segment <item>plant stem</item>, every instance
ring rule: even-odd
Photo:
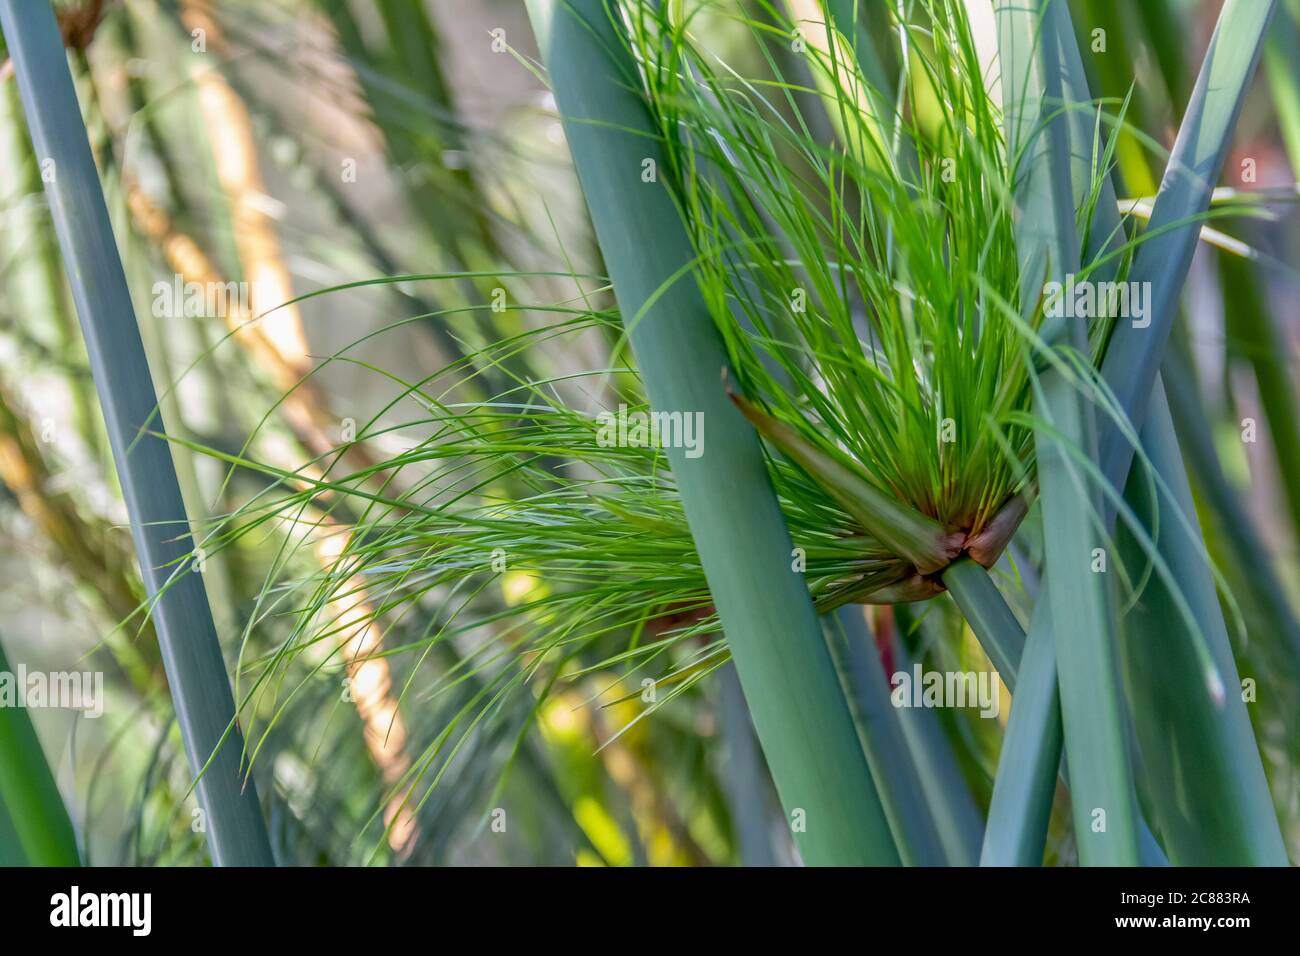
[[[897,711],[890,702],[889,683],[861,605],[848,605],[823,618],[827,642],[874,779],[878,782],[881,800],[904,865],[937,866],[948,862],[936,825],[930,814],[921,782],[908,749]]]
[[[215,864],[271,865],[273,860],[254,785],[242,767],[243,739],[237,723],[227,674],[201,576],[189,572],[184,532],[189,527],[166,439],[145,431],[161,429],[151,377],[52,8],[48,4],[0,0],[0,15],[37,155],[52,161],[56,174],[46,186],[60,246],[63,252],[126,503],[181,730]]]
[[[608,0],[571,0],[553,5],[535,0],[528,5],[551,77],[571,150],[634,351],[653,407],[702,411],[710,433],[708,453],[692,461],[679,449],[668,450],[672,471],[769,765],[805,861],[814,865],[898,863],[898,855],[803,578],[791,570],[792,543],[772,487],[757,435],[729,402],[719,379],[728,364],[720,336],[690,274],[694,253],[666,184],[656,181],[670,169],[658,144],[616,10]]]
[[[1051,614],[1045,599],[1036,604],[1020,666],[1020,680],[1008,718],[990,804],[980,862],[981,866],[1041,866],[1063,743],[1053,637],[1049,629],[1038,620]]]
[[[961,558],[948,566],[942,573],[942,579],[1009,690],[1014,692],[1018,667],[1025,647],[1024,631],[993,582],[988,570],[969,558]]]
[[[1239,679],[1207,559],[1163,388],[1157,388],[1141,435],[1143,448],[1161,486],[1153,490],[1138,468],[1131,473],[1124,495],[1153,538],[1180,595],[1159,575],[1154,574],[1124,621],[1126,639],[1123,658],[1134,693],[1133,715],[1144,763],[1157,790],[1151,804],[1174,865],[1287,865],[1288,860],[1247,712],[1241,696]],[[1117,542],[1131,580],[1140,580],[1149,557],[1126,527],[1121,527]],[[1206,663],[1197,652],[1198,639],[1178,608],[1178,597],[1185,601],[1212,654],[1215,685],[1206,682]]]
[[[1073,808],[1080,858],[1086,865],[1137,865],[1138,857],[1132,780],[1115,655],[1113,613],[1108,582],[1094,564],[1100,551],[1095,518],[1101,512],[1098,488],[1071,457],[1072,451],[1091,461],[1097,441],[1093,406],[1062,371],[1052,367],[1035,382],[1035,410],[1043,424],[1035,431],[1045,536],[1046,592],[1050,601],[1065,737],[1076,769]],[[1059,107],[1067,101],[1062,82],[1063,47],[1073,40],[1062,0],[1045,0],[1035,13],[1005,2],[998,5],[1000,50],[1006,55],[1003,83],[1009,149],[1024,170],[1016,185],[1016,203],[1020,218],[1016,237],[1021,260],[1022,306],[1037,299],[1037,282],[1045,275],[1061,282],[1081,264],[1076,229],[1070,127]],[[1087,355],[1087,331],[1075,321],[1065,328],[1066,341],[1076,354]]]

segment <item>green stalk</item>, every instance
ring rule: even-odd
[[[984,824],[983,816],[976,806],[967,782],[953,754],[952,746],[934,709],[922,707],[897,709],[898,722],[949,863],[955,866],[973,866],[978,863]],[[900,671],[911,673],[912,659],[902,641],[895,638],[892,644],[896,665]]]
[[[885,4],[871,0],[826,0],[827,22],[847,38],[868,87],[864,92],[869,96],[883,135],[882,142],[888,142],[893,130],[895,105],[891,98],[898,66],[892,56],[893,46],[889,41],[890,16]]]
[[[1188,198],[1189,191],[1203,192],[1199,177],[1186,177],[1185,170],[1192,162],[1185,154],[1189,151],[1198,156],[1215,150],[1213,135],[1221,138],[1216,151],[1221,154],[1232,123],[1223,120],[1223,114],[1235,114],[1234,100],[1239,103],[1251,70],[1237,57],[1214,58],[1221,31],[1229,33],[1228,44],[1247,48],[1257,43],[1268,13],[1244,22],[1231,21],[1232,9],[1225,7],[1212,46],[1197,82],[1198,96],[1194,98],[1183,124],[1162,192],[1167,188],[1172,195],[1163,199],[1168,218],[1179,221],[1169,210],[1178,208],[1195,210],[1197,205]],[[1001,828],[1018,826],[1018,821],[1033,819],[1050,807],[1054,784],[1039,772],[1039,788],[1034,792],[1026,780],[1002,783],[1004,768],[999,768],[999,784],[995,789],[987,839],[1004,845],[1013,842]],[[1105,419],[1102,423],[1103,441],[1101,459],[1102,471],[1113,484],[1127,473],[1133,450],[1119,435],[1118,427]],[[1197,241],[1200,225],[1193,220],[1161,237],[1177,241],[1166,244],[1166,253],[1179,261],[1180,243],[1188,260]],[[1049,723],[1058,718],[1053,708],[1045,704],[1034,709],[1021,707],[1020,719],[1033,722],[1043,729],[1042,738],[1051,740]],[[1162,299],[1151,302],[1152,314],[1158,321],[1176,305],[1176,292],[1183,279],[1180,275],[1173,287],[1163,286]],[[1114,365],[1103,366],[1104,376],[1120,395],[1131,420],[1141,425],[1143,411],[1124,399],[1133,392],[1118,388],[1114,376],[1119,374]],[[1113,197],[1103,194],[1093,232],[1104,234],[1112,227],[1106,219],[1115,219]],[[1033,797],[1034,806],[1028,810],[1023,806],[1010,806],[1000,813],[999,800],[1015,801],[1011,794]],[[1017,772],[1016,751],[1004,743],[1002,759],[1007,773]],[[1206,135],[1202,122],[1207,111],[1213,119],[1211,133]],[[1164,267],[1159,259],[1149,258],[1146,266],[1157,270]],[[1030,645],[1035,645],[1037,614],[1031,624]],[[1212,84],[1208,76],[1217,62],[1219,72]],[[1208,192],[1204,192],[1201,213],[1208,202]],[[1019,721],[1013,704],[1012,724]],[[1213,96],[1206,96],[1207,86],[1213,89]],[[1014,743],[1009,726],[1008,743]],[[1124,333],[1133,332],[1128,326],[1122,326]],[[1113,346],[1107,355],[1116,352]],[[1230,75],[1222,75],[1226,68]]]
[[[1085,865],[1137,865],[1138,847],[1133,790],[1115,656],[1113,612],[1107,579],[1091,569],[1100,541],[1095,519],[1100,513],[1100,493],[1071,456],[1072,449],[1093,460],[1097,441],[1093,405],[1057,369],[1049,369],[1035,382],[1037,414],[1043,422],[1036,434],[1045,541],[1046,590],[1050,600],[1064,731],[1075,773],[1072,805],[1080,858]],[[1051,115],[1066,99],[1061,78],[1062,62],[1062,0],[1046,0],[1035,13],[1005,2],[998,5],[1000,51],[1006,51],[1003,70],[1009,149],[1028,173],[1017,182],[1016,193],[1022,265],[1022,305],[1037,299],[1036,278],[1044,271],[1060,282],[1081,263],[1075,223],[1070,130],[1066,114]],[[1088,354],[1086,328],[1074,321],[1065,328],[1066,340],[1077,353]]]
[[[707,452],[689,460],[682,449],[669,449],[669,459],[701,561],[733,654],[757,732],[805,862],[816,865],[898,863],[898,855],[804,581],[791,570],[792,543],[772,488],[757,435],[728,400],[719,378],[728,365],[721,338],[690,274],[694,253],[665,183],[642,181],[643,160],[653,160],[661,175],[668,169],[639,86],[639,79],[610,0],[575,0],[554,5],[530,0],[529,8],[600,245],[651,402],[657,410],[702,411],[709,435]]]
[[[18,844],[16,850],[30,866],[79,866],[79,858],[74,830],[56,783],[45,758],[34,727],[24,706],[0,705],[0,815],[7,816]],[[0,645],[0,673],[11,673],[4,651]],[[0,850],[0,858],[12,854],[14,850]],[[5,836],[0,827],[0,839]]]
[[[1290,158],[1294,176],[1300,177],[1300,76],[1297,72],[1297,64],[1300,60],[1300,0],[1285,0],[1270,30],[1264,53],[1265,67],[1283,140]]]
[[[943,571],[942,578],[1008,689],[1014,693],[1018,667],[1024,650],[1025,640],[1024,632],[985,568],[969,558],[960,558]]]
[[[1120,322],[1109,342],[1101,372],[1133,425],[1140,428],[1177,311],[1177,305],[1199,237],[1200,220],[1207,211],[1254,68],[1258,60],[1275,0],[1226,0],[1186,110],[1146,230],[1149,237],[1139,245],[1129,280],[1149,283],[1148,327],[1135,327],[1132,322]],[[1105,476],[1116,488],[1124,484],[1134,452],[1128,438],[1116,427],[1104,429],[1099,442],[1101,461],[1109,465]]]
[[[56,176],[46,186],[108,431],[177,714],[215,864],[269,865],[274,862],[254,787],[242,766],[243,740],[236,723],[229,682],[201,577],[186,570],[188,525],[167,440],[143,430],[161,430],[149,369],[54,16],[49,4],[0,0],[0,16],[37,156],[53,159]]]
[[[1240,683],[1206,555],[1163,388],[1157,389],[1141,436],[1143,448],[1161,485],[1154,489],[1139,468],[1131,473],[1124,495],[1147,530],[1158,530],[1157,547],[1209,645],[1222,685],[1206,686],[1205,665],[1168,584],[1154,574],[1124,621],[1126,667],[1135,702],[1133,713],[1144,764],[1159,790],[1151,804],[1172,862],[1176,865],[1287,865],[1287,857],[1248,715],[1239,693]],[[1127,527],[1120,527],[1117,547],[1132,580],[1139,580],[1149,559]]]
[[[740,684],[733,664],[728,664],[718,671],[720,729],[725,756],[720,774],[727,797],[741,865],[748,867],[768,867],[778,865],[777,851],[773,843],[771,824],[776,810],[775,801],[768,797],[771,785]]]
[[[1015,691],[1001,749],[980,859],[980,866],[1040,866],[1058,775],[1068,787],[1068,775],[1061,759],[1063,740],[1055,647],[1050,629],[1050,602],[1045,591],[1035,605],[1028,637],[1023,637],[1024,651],[1013,665],[1021,677]],[[1137,818],[1140,861],[1143,866],[1165,866],[1169,863],[1144,818]]]
[[[1045,592],[1035,606],[1019,669],[1020,682],[1013,698],[1001,749],[980,859],[980,866],[1041,866],[1063,744],[1054,641],[1048,624],[1042,623],[1050,614]]]
[[[18,830],[1,797],[0,798],[0,868],[6,868],[19,867],[27,865],[27,859],[20,842]]]
[[[980,866],[1039,866],[1043,863],[1044,845],[1058,778],[1069,787],[1068,775],[1062,762],[1063,738],[1055,646],[1048,623],[1051,605],[1045,592],[1036,604],[1019,669],[1020,678],[1004,734],[980,858]],[[1137,817],[1138,856],[1142,866],[1166,866],[1169,862],[1144,819]]]
[[[891,703],[887,678],[862,606],[850,605],[824,617],[826,639],[863,748],[903,863],[910,866],[937,866],[949,863],[935,821],[931,816],[917,769],[912,761],[897,710]]]
[[[1227,330],[1240,352],[1250,363],[1258,386],[1260,403],[1267,421],[1271,444],[1285,498],[1290,511],[1293,539],[1300,543],[1300,423],[1288,347],[1274,325],[1265,291],[1260,287],[1265,276],[1254,264],[1233,254],[1221,252],[1218,257],[1223,287]]]
[[[1239,493],[1224,474],[1210,433],[1205,426],[1206,413],[1197,396],[1195,382],[1183,356],[1175,349],[1168,354],[1162,367],[1162,377],[1178,441],[1200,494],[1231,551],[1233,562],[1242,571],[1233,582],[1241,586],[1251,595],[1250,606],[1266,615],[1269,627],[1282,637],[1296,661],[1300,661],[1300,624],[1271,562],[1260,560],[1260,556],[1268,554],[1268,547],[1259,534],[1253,519],[1242,505]]]

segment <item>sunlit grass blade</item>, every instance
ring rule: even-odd
[[[78,866],[80,861],[73,827],[27,710],[19,702],[7,701],[0,704],[0,815],[6,816],[9,827],[0,824],[0,842],[5,841],[5,829],[11,829],[18,846],[0,848],[0,860],[9,856],[33,866]],[[0,646],[0,673],[15,681],[2,646]]]
[[[46,187],[124,495],[180,728],[193,773],[213,860],[219,864],[270,865],[273,860],[254,786],[242,767],[243,739],[236,725],[229,682],[200,574],[187,573],[188,525],[167,441],[141,432],[157,425],[155,396],[132,305],[53,12],[48,4],[3,0],[0,16],[36,152],[56,170]]]
[[[669,458],[700,558],[738,669],[757,732],[805,860],[811,864],[896,863],[898,856],[802,576],[791,572],[791,539],[777,504],[756,434],[727,399],[720,378],[728,363],[722,341],[689,273],[694,254],[674,203],[662,184],[641,179],[646,161],[666,169],[646,105],[636,90],[640,82],[614,10],[606,0],[529,4],[575,163],[651,404],[657,409],[702,413],[707,429],[707,451],[692,461],[680,447],[670,450]]]
[[[890,12],[885,5],[862,0],[826,0],[825,6],[831,22],[849,41],[864,75],[874,90],[886,96],[890,95],[895,84],[890,70],[897,65],[886,54],[893,51],[892,39],[889,35]],[[800,2],[790,4],[792,12],[799,12]]]

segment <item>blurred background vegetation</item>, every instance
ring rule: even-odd
[[[400,426],[420,411],[401,387],[462,359],[481,371],[441,400],[476,401],[510,383],[611,366],[616,341],[600,326],[483,360],[479,349],[559,322],[556,310],[491,307],[497,288],[517,302],[613,305],[602,283],[571,278],[603,273],[574,174],[522,4],[510,0],[82,0],[56,4],[169,431],[185,440],[292,471],[364,433],[349,453],[358,469],[410,447]],[[428,643],[437,615],[355,608],[366,633],[347,654],[300,654],[284,694],[263,696],[244,716],[277,856],[297,864],[419,863],[751,864],[792,862],[794,852],[729,665],[638,722],[638,677],[608,663],[610,647],[584,648],[544,699],[528,688],[501,700],[489,720],[475,720],[492,661],[466,666],[493,637],[479,630]],[[208,850],[191,825],[188,776],[154,639],[138,608],[143,594],[97,404],[14,81],[6,68],[0,87],[0,624],[7,658],[35,670],[103,670],[109,699],[98,721],[55,709],[32,712],[89,863],[203,863]],[[1271,262],[1300,266],[1300,218],[1222,218],[1210,224],[1259,251],[1253,260],[1201,245],[1165,379],[1210,547],[1244,615],[1238,665],[1258,686],[1252,714],[1292,859],[1300,852],[1300,690],[1295,605],[1300,596],[1300,436],[1295,379],[1300,333],[1300,281]],[[1095,91],[1120,100],[1133,90],[1130,120],[1155,142],[1126,133],[1117,150],[1120,196],[1151,197],[1220,5],[1216,0],[1075,0],[1070,5]],[[332,566],[349,528],[343,507],[318,517],[337,533],[311,538],[277,519],[258,524],[200,563],[236,686],[291,636],[305,595],[290,585]],[[1222,183],[1245,190],[1291,190],[1300,172],[1300,42],[1295,1],[1280,11]],[[945,596],[930,605],[868,610],[887,663],[913,654],[940,670],[975,670],[985,658]],[[174,457],[196,533],[257,502],[268,478],[178,445]],[[1000,730],[963,711],[941,711],[933,728],[953,744],[961,787],[978,809],[988,804]],[[155,283],[249,283],[247,309],[226,316],[159,309]],[[746,33],[718,17],[709,45],[754,73],[765,66]],[[478,599],[504,607],[548,583],[507,571]],[[1067,814],[1056,808],[1048,858],[1073,860]],[[254,314],[324,288],[257,325],[241,328]],[[389,275],[451,277],[333,288]],[[431,588],[414,608],[460,599]],[[420,800],[402,802],[417,763]],[[1098,28],[1107,50],[1089,55]]]

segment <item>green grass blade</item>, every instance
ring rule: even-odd
[[[874,779],[902,861],[906,865],[938,866],[949,862],[900,724],[900,711],[891,705],[890,685],[861,606],[850,605],[824,617],[826,639]]]
[[[887,135],[892,133],[894,106],[892,99],[897,66],[892,57],[886,58],[886,51],[892,53],[893,47],[888,41],[890,17],[885,5],[867,0],[826,0],[826,10],[830,22],[847,40],[868,87],[864,92],[872,101],[872,107],[880,118],[883,132]]]
[[[1063,720],[1071,764],[1076,767],[1073,809],[1081,860],[1088,865],[1134,865],[1137,861],[1132,796],[1133,788],[1115,657],[1113,617],[1107,580],[1090,567],[1100,540],[1088,501],[1096,496],[1060,445],[1062,439],[1090,450],[1090,424],[1083,412],[1081,398],[1068,383],[1057,380],[1043,383],[1041,413],[1064,439],[1052,437],[1039,444],[1039,468],[1044,514],[1047,589],[1051,595],[1052,629],[1055,638]]]
[[[693,461],[675,447],[668,455],[695,541],[781,801],[796,824],[795,836],[805,861],[811,864],[898,863],[898,855],[803,579],[791,571],[792,543],[772,488],[756,433],[727,399],[720,379],[727,362],[720,335],[689,274],[694,254],[676,208],[662,182],[642,182],[643,160],[655,160],[658,170],[668,170],[639,87],[637,71],[606,0],[578,0],[558,4],[530,4],[574,161],[650,400],[655,409],[702,413],[707,427],[707,451]]]
[[[1174,865],[1287,865],[1287,856],[1245,704],[1215,588],[1203,549],[1197,520],[1163,388],[1157,388],[1140,438],[1151,467],[1163,484],[1154,489],[1139,468],[1134,470],[1124,493],[1127,500],[1157,542],[1157,546],[1205,636],[1225,687],[1208,688],[1196,642],[1163,578],[1154,574],[1124,621],[1124,660],[1134,702],[1133,713],[1144,765],[1157,790],[1151,805]],[[1117,547],[1133,581],[1141,578],[1149,558],[1125,527],[1120,529]]]
[[[1189,72],[1185,40],[1184,22],[1182,11],[1175,9],[1178,0],[1145,0],[1132,6],[1142,26],[1144,35],[1154,53],[1158,67],[1156,72],[1165,85],[1167,98],[1172,103],[1179,103],[1188,94],[1185,88]]]
[[[18,845],[12,850],[0,849],[0,859],[18,854],[27,864],[37,866],[78,866],[79,858],[74,830],[27,710],[21,706],[2,704],[0,708],[0,814],[7,817]],[[11,673],[4,651],[0,646],[0,673]],[[0,839],[4,839],[4,832],[0,828]]]
[[[0,16],[36,153],[54,164],[55,175],[46,187],[131,523],[137,553],[148,592],[175,708],[196,786],[214,862],[219,864],[270,865],[273,860],[255,789],[241,767],[242,737],[235,725],[233,699],[201,576],[185,572],[168,582],[176,566],[186,560],[188,526],[167,441],[140,433],[146,427],[156,428],[156,400],[133,309],[53,12],[49,4],[2,0]]]
[[[0,796],[0,868],[6,868],[19,867],[27,865],[27,859],[21,844],[17,828],[3,801]]]

